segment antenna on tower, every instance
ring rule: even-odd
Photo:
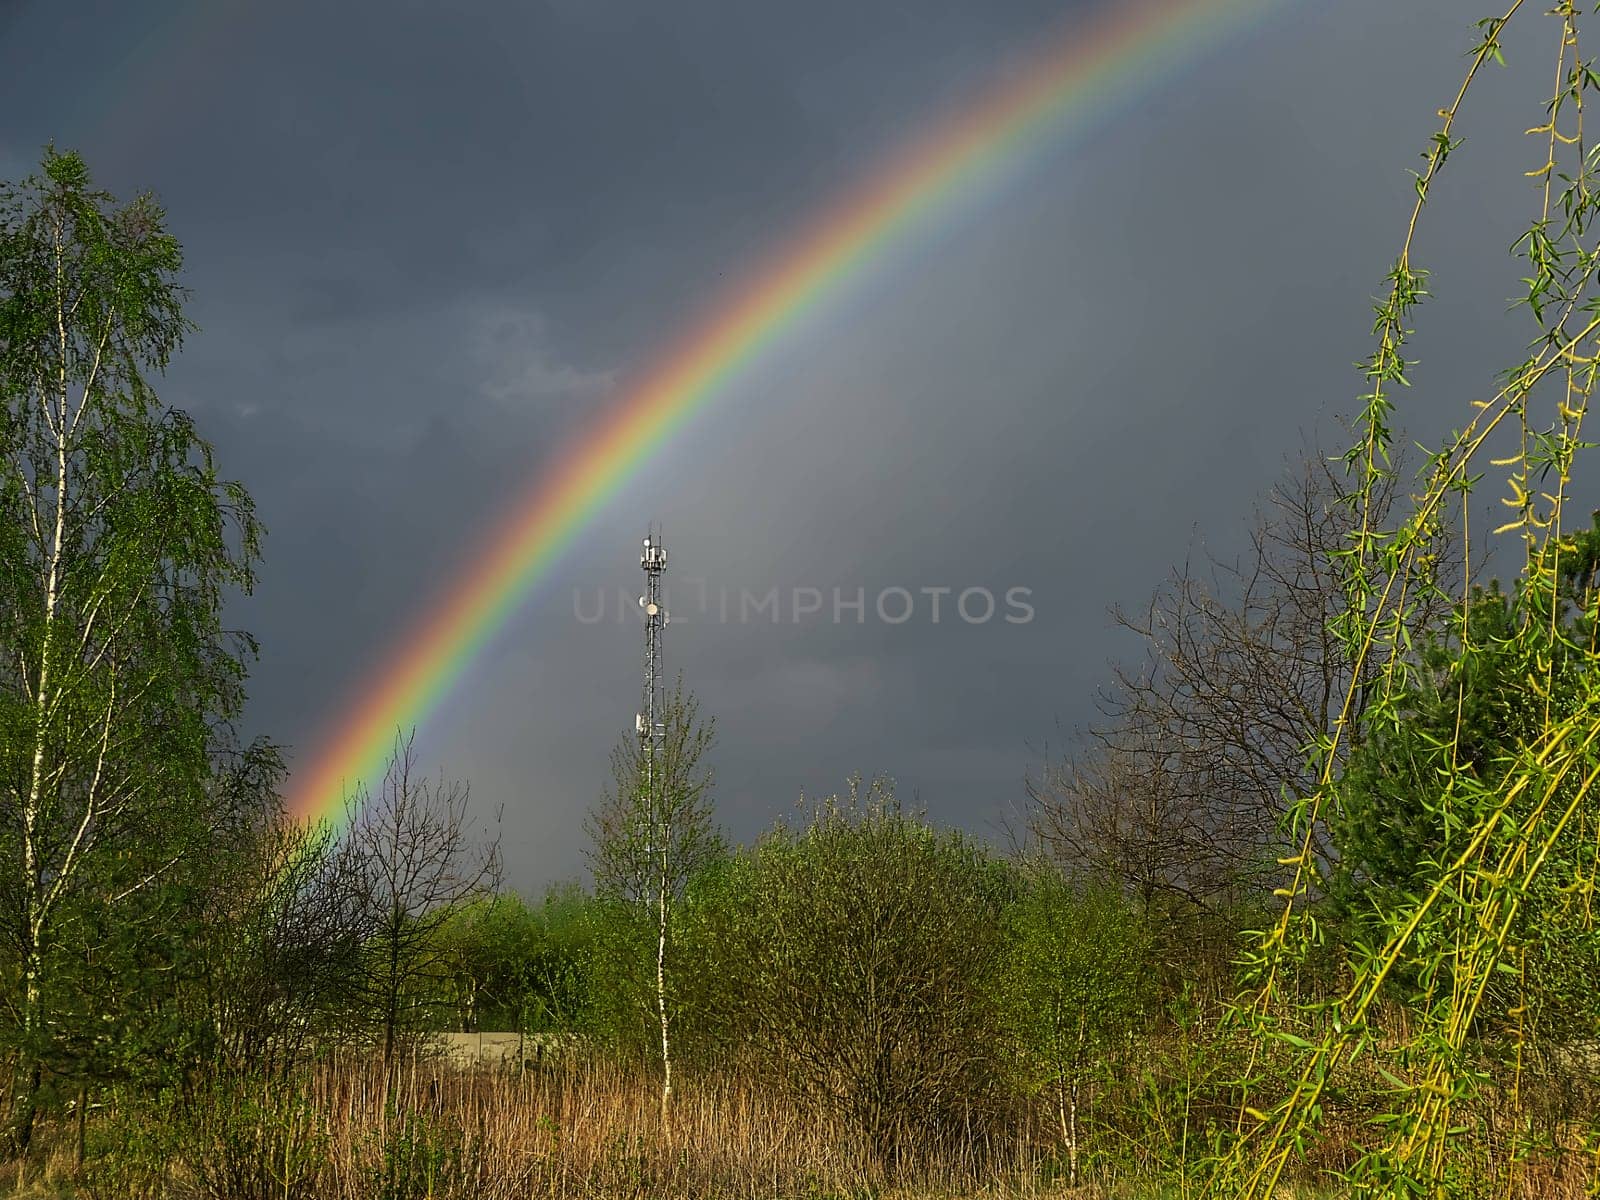
[[[637,716],[636,727],[641,740],[644,768],[643,775],[644,799],[649,823],[646,838],[646,854],[666,853],[659,802],[658,772],[664,767],[665,724],[661,702],[662,632],[670,620],[662,600],[662,579],[668,558],[659,526],[651,525],[643,541],[640,563],[646,575],[646,590],[639,600],[645,619],[645,663],[642,711]]]

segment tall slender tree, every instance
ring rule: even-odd
[[[716,828],[710,796],[713,776],[705,760],[715,740],[715,720],[701,717],[697,699],[685,689],[680,677],[662,712],[665,734],[658,758],[652,760],[642,738],[625,734],[612,753],[612,780],[587,822],[592,841],[590,860],[597,887],[603,895],[627,902],[634,911],[649,913],[654,929],[654,973],[653,1004],[663,1068],[662,1119],[668,1122],[673,1092],[673,1067],[669,978],[673,948],[673,911],[693,876],[719,852],[722,844]]]
[[[87,904],[109,913],[157,888],[206,834],[205,807],[215,750],[243,701],[242,684],[253,644],[223,629],[220,610],[228,589],[249,590],[260,535],[250,498],[239,485],[220,480],[208,446],[185,413],[165,406],[150,385],[189,331],[180,284],[181,251],[154,199],[144,194],[123,205],[94,187],[81,157],[49,149],[37,176],[0,188],[0,895],[5,943],[17,979],[11,1011],[18,1068],[11,1139],[25,1150],[34,1128],[42,1079],[60,1032],[50,1021],[50,1000],[69,959],[59,943],[67,914]]]

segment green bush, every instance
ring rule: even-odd
[[[1000,919],[1014,882],[1009,871],[960,833],[939,831],[902,809],[887,786],[877,782],[863,794],[855,780],[847,797],[818,804],[802,828],[781,826],[753,851],[725,865],[697,896],[692,943],[696,969],[684,972],[716,987],[699,1003],[703,1021],[729,1045],[741,1046],[766,1077],[841,1118],[869,1149],[888,1161],[910,1145],[977,1128],[998,1110],[1003,1074],[986,999],[986,981],[1001,957]]]
[[[387,1127],[372,1132],[370,1137],[375,1165],[371,1168],[369,1193],[373,1200],[426,1200],[446,1192],[472,1172],[472,1157],[459,1126],[448,1119],[427,1113],[391,1108]]]
[[[319,1195],[318,1176],[327,1159],[327,1138],[319,1128],[318,1115],[312,1105],[292,1084],[265,1083],[251,1084],[242,1081],[233,1087],[221,1082],[193,1106],[191,1121],[182,1133],[181,1156],[200,1196],[212,1200],[312,1200]]]
[[[570,1030],[582,1023],[590,999],[588,979],[592,945],[598,927],[592,910],[597,903],[576,886],[552,888],[538,906],[531,906],[515,893],[504,893],[460,904],[438,931],[451,996],[441,998],[440,1007],[460,1028],[540,1033]]]
[[[1028,877],[1025,889],[1005,915],[1003,953],[994,991],[998,1021],[1013,1046],[1012,1066],[1018,1081],[1026,1091],[1048,1095],[1054,1108],[1068,1155],[1070,1180],[1076,1185],[1079,1150],[1079,1091],[1113,1076],[1149,1006],[1148,967],[1150,940],[1142,920],[1115,889],[1075,887],[1054,871],[1039,868]]]

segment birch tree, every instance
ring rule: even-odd
[[[47,150],[39,175],[0,189],[0,888],[16,1043],[12,1142],[25,1150],[34,1127],[43,1074],[55,1038],[49,1003],[63,965],[57,942],[72,910],[88,903],[110,911],[160,885],[205,831],[192,817],[205,803],[214,747],[239,709],[251,642],[222,628],[221,605],[228,589],[250,590],[259,532],[248,494],[217,476],[209,448],[186,415],[162,404],[150,385],[191,327],[183,315],[179,244],[166,230],[164,212],[147,194],[121,205],[93,186],[80,156]]]
[[[719,852],[722,844],[714,824],[710,793],[713,777],[705,761],[715,739],[715,720],[701,718],[697,699],[684,689],[681,677],[663,706],[664,739],[653,764],[643,738],[625,734],[611,754],[612,780],[587,822],[592,841],[590,861],[598,891],[648,915],[653,925],[654,972],[653,1005],[663,1069],[662,1118],[667,1123],[674,1089],[669,977],[673,940],[673,912],[690,880]]]
[[[1079,1186],[1080,1141],[1080,1093],[1085,1085],[1112,1079],[1124,1067],[1119,1052],[1146,1014],[1144,967],[1149,958],[1149,929],[1120,893],[1104,887],[1077,887],[1046,865],[1032,863],[1021,894],[1006,913],[1002,951],[994,985],[1000,1027],[1019,1051],[1013,1060],[1024,1088],[1051,1098],[1068,1160],[1068,1187]]]

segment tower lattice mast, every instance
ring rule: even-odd
[[[646,576],[646,592],[639,600],[645,616],[645,662],[642,705],[636,724],[642,745],[644,799],[649,822],[646,838],[647,853],[660,853],[665,851],[665,832],[661,827],[662,817],[658,785],[663,763],[665,732],[664,715],[661,710],[662,633],[669,620],[662,598],[662,579],[668,558],[659,528],[651,528],[645,537],[640,562]]]

